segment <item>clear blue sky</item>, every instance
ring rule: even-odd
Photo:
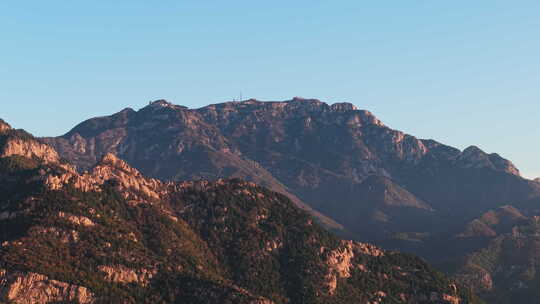
[[[348,101],[371,111],[389,126],[423,138],[431,138],[461,148],[474,144],[489,152],[497,152],[513,161],[527,177],[540,176],[539,150],[540,146],[540,1],[315,1],[34,1],[0,1],[0,116],[16,127],[24,128],[39,136],[61,135],[86,118],[113,113],[125,107],[141,108],[150,100],[164,98],[175,103],[193,107],[230,100],[240,95],[265,100],[281,100],[295,96],[312,97],[330,102]]]

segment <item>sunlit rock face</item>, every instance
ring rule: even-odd
[[[83,304],[89,304],[94,303],[95,299],[93,294],[87,288],[51,279],[44,275],[30,272],[29,273],[21,272],[9,272],[4,269],[0,269],[0,300],[6,300],[10,303],[21,304],[44,304],[62,302],[69,302]]]
[[[41,159],[47,162],[59,162],[59,157],[55,150],[49,146],[35,141],[29,142],[22,140],[16,139],[8,140],[2,150],[1,156],[4,157],[15,155],[20,155],[31,158],[34,157]]]
[[[48,163],[59,162],[60,158],[57,152],[50,146],[41,142],[40,140],[34,138],[23,130],[15,130],[7,123],[0,119],[0,157],[7,157],[15,155],[39,159]]]

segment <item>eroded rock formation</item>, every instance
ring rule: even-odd
[[[47,276],[31,272],[27,273],[15,271],[16,272],[10,272],[4,269],[0,269],[0,300],[6,300],[16,304],[45,304],[69,301],[84,304],[89,304],[94,302],[94,295],[87,288],[50,279]]]

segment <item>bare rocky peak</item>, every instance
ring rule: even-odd
[[[46,185],[51,189],[57,190],[62,188],[69,183],[72,183],[74,187],[78,188],[84,191],[101,191],[100,186],[108,182],[113,182],[119,191],[123,194],[125,198],[135,202],[140,201],[146,201],[160,198],[166,191],[164,184],[159,180],[145,177],[137,170],[128,165],[128,164],[111,153],[107,153],[101,159],[91,170],[80,174],[73,169],[68,170],[60,175],[51,174],[44,177]]]
[[[540,183],[540,177],[536,178],[532,181],[536,181],[534,182]]]
[[[88,175],[95,180],[97,180],[102,183],[109,180],[116,180],[123,188],[141,191],[151,197],[157,197],[160,196],[156,193],[163,184],[163,183],[156,179],[147,178],[140,173],[137,169],[135,169],[112,153],[106,153]]]
[[[489,154],[486,153],[477,146],[468,146],[461,154],[456,157],[455,163],[459,166],[463,168],[488,168],[493,169],[499,171],[503,171],[515,175],[520,176],[519,170],[509,161],[503,158],[499,155],[495,153]]]
[[[492,165],[489,159],[489,155],[476,146],[469,146],[460,154],[456,160],[461,166],[466,167],[482,168],[483,167],[491,167]]]
[[[102,184],[105,182],[113,180],[117,182],[120,190],[128,196],[133,196],[133,199],[141,198],[141,195],[150,198],[158,199],[160,196],[160,192],[162,189],[163,183],[156,179],[146,178],[137,170],[132,167],[112,153],[107,153],[102,158],[98,164],[88,173],[81,176],[85,179],[95,184]]]

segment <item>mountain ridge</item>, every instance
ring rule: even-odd
[[[296,97],[283,102],[266,102],[250,99],[245,101],[214,104],[195,109],[175,105],[164,100],[158,100],[139,110],[126,109],[115,114],[88,120],[78,125],[61,137],[44,139],[83,170],[107,152],[114,152],[133,163],[147,175],[172,180],[229,177],[246,178],[298,199],[298,205],[307,205],[339,222],[339,217],[333,210],[326,193],[343,192],[350,196],[362,181],[371,175],[390,177],[407,189],[418,186],[410,184],[410,180],[429,177],[418,176],[426,167],[436,173],[442,169],[454,171],[488,170],[516,176],[514,183],[527,183],[519,178],[519,170],[509,161],[494,153],[489,155],[473,145],[462,151],[431,140],[422,140],[387,127],[369,111],[359,110],[351,103],[336,103],[329,105],[319,100]],[[433,209],[439,210],[443,203],[425,194],[423,189],[410,189]],[[532,195],[540,194],[540,187],[527,186]],[[499,199],[494,197],[484,204],[490,204]],[[160,164],[169,163],[165,168]]]

